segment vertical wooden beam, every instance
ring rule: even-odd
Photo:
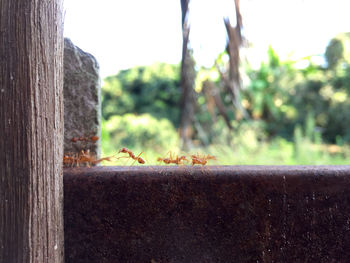
[[[63,35],[62,0],[41,1],[37,0],[0,0],[0,262],[63,262],[63,212],[62,208],[63,198],[62,157],[63,145]]]

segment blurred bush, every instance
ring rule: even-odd
[[[295,130],[297,126],[303,126],[312,123],[312,129],[304,136],[308,137],[315,131],[328,143],[336,143],[336,138],[340,138],[344,142],[350,142],[350,118],[348,113],[350,109],[350,34],[344,33],[331,40],[326,50],[325,57],[328,65],[318,65],[314,63],[311,56],[302,59],[306,66],[298,69],[297,64],[302,61],[281,61],[270,46],[268,53],[268,61],[261,64],[260,68],[255,70],[248,68],[247,72],[250,82],[244,94],[243,100],[246,100],[247,109],[253,118],[266,122],[266,131],[269,137],[278,136],[291,140],[295,137]]]
[[[253,119],[263,121],[268,125],[265,125],[266,131],[270,136],[274,136],[277,134],[287,137],[291,135],[291,130],[293,130],[293,123],[297,117],[297,110],[294,105],[290,103],[290,98],[293,94],[294,85],[298,82],[298,73],[294,66],[295,62],[293,61],[281,61],[275,51],[270,46],[268,50],[268,59],[266,62],[262,62],[260,66],[257,70],[247,67],[247,74],[250,82],[243,94],[243,101],[245,101],[246,108]]]
[[[107,120],[115,115],[121,115],[129,113],[142,114],[147,113],[157,118],[165,118],[171,121],[177,127],[179,120],[179,101],[180,97],[179,74],[179,66],[162,63],[157,63],[150,66],[136,67],[121,71],[114,76],[107,77],[102,88],[102,117]]]
[[[163,152],[161,151],[177,148],[178,144],[178,134],[172,123],[166,119],[155,119],[152,115],[148,114],[134,115],[136,114],[127,114],[120,116],[116,115],[111,117],[109,120],[103,122],[103,127],[102,142],[106,144],[102,146],[108,153],[114,152],[123,147],[142,150],[147,149],[152,149],[155,151]]]

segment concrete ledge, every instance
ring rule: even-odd
[[[261,166],[143,167],[134,167],[112,167],[72,168],[64,170],[64,186],[65,254],[66,262],[146,262],[150,263],[183,262],[350,262],[350,166]]]

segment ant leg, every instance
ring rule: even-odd
[[[124,156],[120,157],[116,157],[117,161],[118,160],[122,158],[128,158],[128,160],[126,162],[125,161],[123,165],[126,165],[128,161],[131,157],[129,156]]]
[[[137,161],[138,161],[139,158],[143,152],[143,150],[136,158],[135,156],[133,163],[132,162],[131,166]]]
[[[105,157],[94,161],[94,162],[92,163],[97,164],[104,161],[112,162],[112,158],[117,158],[114,156],[108,156],[110,157]]]
[[[170,159],[171,157],[171,151],[169,151],[163,156],[165,157],[169,156],[167,155],[170,154]],[[164,157],[163,159],[165,159]]]
[[[158,157],[157,161],[161,164],[158,165],[162,165],[163,163],[166,164],[166,161],[164,161],[168,158],[166,158],[169,153],[171,153],[171,151],[169,151],[163,156],[165,157]]]
[[[158,165],[161,165],[163,161],[164,160],[160,157],[157,158]]]

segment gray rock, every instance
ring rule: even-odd
[[[73,142],[74,138],[91,138],[91,136],[96,136],[100,137],[101,131],[101,106],[99,66],[97,60],[90,54],[83,51],[74,45],[70,39],[65,38],[64,43],[64,153],[78,153],[82,150],[89,150],[98,157],[100,156],[100,139],[95,142],[91,140]]]

